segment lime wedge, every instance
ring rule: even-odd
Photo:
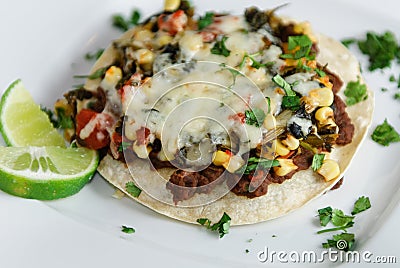
[[[0,147],[0,189],[10,194],[26,198],[45,200],[50,200],[67,197],[79,192],[84,185],[91,179],[97,168],[99,158],[97,151],[91,150],[84,148],[64,148],[51,146],[49,147]]]
[[[65,147],[65,142],[63,138],[53,126],[46,113],[41,110],[39,105],[36,104],[30,94],[25,88],[21,80],[16,80],[9,86],[3,95],[0,102],[0,130],[7,145],[12,146],[60,146]]]

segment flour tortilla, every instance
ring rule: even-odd
[[[366,134],[372,119],[374,103],[373,93],[368,89],[368,99],[346,109],[355,127],[355,131],[352,143],[345,146],[334,148],[330,157],[338,162],[342,173],[337,179],[327,182],[319,175],[310,169],[298,172],[290,179],[281,184],[270,184],[266,195],[251,199],[242,196],[238,196],[231,192],[214,202],[203,206],[191,207],[185,207],[169,205],[155,200],[144,191],[137,198],[130,195],[125,189],[125,184],[133,179],[125,163],[118,162],[108,155],[102,160],[98,168],[100,174],[113,185],[138,202],[159,213],[175,219],[195,224],[198,218],[207,218],[216,223],[225,212],[232,218],[231,225],[237,225],[252,224],[277,218],[303,206],[332,188],[343,176]],[[355,57],[339,42],[322,34],[315,34],[318,40],[319,54],[316,60],[322,65],[328,64],[328,68],[342,79],[344,84],[339,94],[344,100],[343,91],[349,81],[354,81],[361,77],[359,64]],[[105,52],[93,68],[93,70],[112,64],[116,53],[115,49],[111,46]],[[137,170],[136,174],[140,174],[151,181],[157,174],[152,171],[147,161],[138,161],[135,165]],[[87,82],[86,88],[96,90],[99,80]],[[124,34],[120,39],[123,40],[131,37],[137,29],[133,29]],[[165,190],[165,184],[158,184],[153,186]],[[196,194],[194,198],[201,198],[202,194]],[[167,169],[167,173],[172,171]]]

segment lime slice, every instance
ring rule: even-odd
[[[10,194],[22,197],[43,200],[51,200],[70,196],[80,191],[83,186],[91,179],[97,168],[99,158],[97,151],[91,150],[84,148],[64,148],[51,146],[49,147],[0,147],[0,189]]]
[[[53,126],[46,113],[41,110],[39,105],[36,104],[30,94],[25,88],[21,80],[15,80],[8,88],[3,95],[0,102],[0,130],[7,145],[12,146],[60,146],[65,147],[65,142],[63,138]]]

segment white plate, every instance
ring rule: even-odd
[[[373,205],[370,210],[357,216],[355,226],[348,231],[356,233],[357,249],[361,251],[369,250],[375,255],[395,255],[399,253],[397,223],[400,219],[400,209],[398,205],[400,196],[399,163],[400,142],[387,148],[376,144],[368,136],[356,156],[352,165],[346,174],[343,186],[319,198],[301,209],[282,218],[250,226],[235,227],[222,239],[200,227],[171,220],[125,198],[121,200],[112,198],[113,190],[99,175],[78,194],[69,198],[52,202],[43,202],[15,198],[0,191],[0,267],[117,267],[123,265],[153,267],[160,266],[173,267],[190,266],[243,267],[264,266],[271,263],[259,263],[257,253],[267,247],[271,251],[322,251],[321,245],[330,235],[316,235],[319,228],[315,210],[329,205],[350,211],[355,200],[362,195],[369,196]],[[84,0],[53,1],[49,0],[15,0],[2,3],[0,11],[0,32],[1,36],[0,53],[0,88],[5,89],[15,78],[21,78],[37,102],[51,107],[55,100],[74,85],[80,83],[71,77],[76,74],[87,74],[91,63],[83,59],[84,54],[105,46],[120,33],[111,27],[110,16],[118,12],[128,15],[135,6],[147,15],[161,9],[164,1]],[[382,31],[388,29],[396,32],[400,21],[393,10],[400,10],[399,1],[369,1],[367,6],[364,1],[314,1],[296,1],[279,12],[296,18],[309,20],[316,30],[339,39],[355,35],[360,37],[368,30]],[[397,76],[400,72],[399,68],[395,67],[384,72],[364,73],[366,79],[376,96],[376,108],[372,125],[373,128],[387,117],[396,129],[400,130],[400,104],[392,98],[396,86],[387,82],[391,72]],[[246,7],[253,4],[263,8],[272,8],[284,2],[275,0],[266,1],[252,0],[249,4],[234,0],[215,1],[194,1],[200,12],[211,9],[240,13]],[[120,232],[121,225],[133,226],[137,231],[132,236]],[[381,93],[381,87],[389,87],[389,92]],[[365,65],[365,58],[360,56],[360,61]],[[328,260],[323,264],[328,265],[334,264]]]

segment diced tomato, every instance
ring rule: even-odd
[[[187,24],[188,20],[186,15],[183,10],[179,10],[170,15],[163,14],[159,16],[158,21],[158,25],[159,29],[167,32],[171,35],[174,35],[179,32],[183,30]]]
[[[110,115],[103,113],[98,113],[88,109],[82,109],[78,114],[76,118],[76,132],[78,137],[81,137],[82,130],[89,131],[89,135],[87,135],[82,139],[83,143],[82,145],[88,148],[96,150],[103,148],[109,145],[110,141],[109,133],[106,128],[113,126],[114,120]]]
[[[240,112],[234,115],[230,115],[228,118],[233,120],[238,121],[242,123],[245,123],[245,114]]]
[[[144,145],[148,143],[149,139],[150,131],[149,129],[145,127],[142,127],[136,131],[137,140],[137,145]]]

